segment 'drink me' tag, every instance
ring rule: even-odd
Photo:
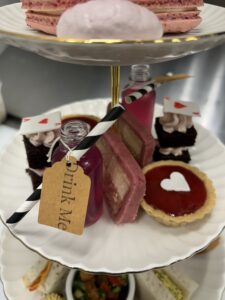
[[[38,220],[39,223],[60,229],[69,232],[80,235],[83,233],[88,203],[91,181],[89,177],[85,175],[83,170],[77,163],[75,157],[71,157],[68,163],[65,158],[61,161],[54,164],[51,168],[47,168],[44,174]]]

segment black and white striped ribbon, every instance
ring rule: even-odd
[[[113,126],[113,125],[124,112],[125,110],[122,105],[117,105],[109,111],[103,119],[95,126],[78,146],[70,153],[78,160],[87,152],[108,129]],[[40,199],[42,186],[40,185],[26,200],[16,211],[10,218],[8,218],[6,222],[8,226],[13,227],[22,220],[31,209],[37,204]]]
[[[146,94],[149,93],[154,90],[161,85],[160,83],[156,83],[153,81],[148,84],[144,86],[140,89],[131,94],[126,96],[125,99],[126,103],[130,104],[137,100],[141,98]]]

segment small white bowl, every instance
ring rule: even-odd
[[[66,282],[66,299],[69,300],[74,300],[74,298],[72,292],[72,286],[75,275],[77,271],[76,269],[71,269],[69,273]],[[128,293],[126,300],[134,300],[135,292],[135,281],[134,276],[133,274],[129,274],[128,277],[129,286]]]

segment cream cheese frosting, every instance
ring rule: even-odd
[[[179,114],[169,113],[164,113],[164,117],[160,117],[159,121],[162,126],[164,131],[169,133],[173,133],[175,131],[186,133],[187,131],[187,129],[191,128],[193,125],[191,116],[187,116]]]
[[[175,156],[179,156],[183,154],[183,150],[184,151],[188,149],[185,147],[181,147],[177,148],[161,148],[160,147],[159,152],[164,155],[169,155],[171,154]]]
[[[55,139],[57,138],[59,134],[59,130],[53,130],[45,132],[40,132],[26,135],[27,138],[29,139],[30,143],[36,147],[42,145],[43,145],[46,147],[50,148]]]

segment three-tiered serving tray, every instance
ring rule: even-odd
[[[205,247],[220,234],[225,226],[225,148],[221,142],[207,130],[200,125],[196,125],[198,132],[196,146],[192,151],[192,164],[197,166],[211,178],[215,186],[217,194],[217,204],[211,215],[201,221],[183,227],[175,228],[164,227],[141,212],[135,224],[127,224],[119,226],[112,223],[106,211],[102,219],[94,225],[85,229],[83,236],[76,236],[37,223],[38,205],[34,207],[17,226],[8,228],[15,238],[19,240],[28,248],[47,258],[61,263],[71,268],[80,268],[88,271],[114,273],[138,272],[168,265],[185,259],[192,256]],[[119,65],[125,65],[163,62],[210,49],[225,42],[225,8],[210,5],[205,5],[202,11],[203,22],[199,27],[187,34],[169,36],[156,40],[145,41],[141,40],[79,40],[58,38],[42,34],[31,30],[26,26],[24,13],[18,3],[0,8],[0,41],[38,54],[53,60],[78,64],[111,66],[113,77],[113,87],[117,88],[115,82],[119,75]],[[30,182],[24,171],[26,167],[26,157],[21,138],[18,134],[1,154],[0,159],[0,215],[5,226],[7,219],[32,191]],[[100,117],[104,116],[109,99],[88,100],[57,108],[63,115],[75,113],[80,114],[92,114]],[[5,284],[7,297],[14,300],[25,299],[16,296],[12,287],[9,283],[12,279],[6,271],[8,265],[12,271],[12,260],[5,259],[6,250],[15,244],[22,246],[6,233],[3,240],[3,251],[1,257],[1,263],[5,266],[2,270],[2,279]],[[225,281],[225,266],[221,272],[215,300],[220,299]],[[155,115],[159,115],[162,107],[156,106]],[[22,264],[14,260],[15,269],[20,268]],[[13,279],[17,280],[20,272],[15,272]],[[27,255],[26,247],[20,257]],[[225,261],[225,255],[221,255],[221,261]],[[119,98],[115,97],[113,105]]]

